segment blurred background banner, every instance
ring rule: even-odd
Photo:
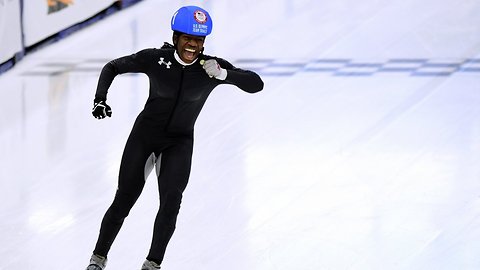
[[[1,63],[13,57],[15,53],[16,53],[22,50],[21,34],[20,13],[20,0],[0,0],[0,63]]]
[[[118,1],[114,0],[44,0],[42,1],[24,1],[23,12],[23,24],[24,30],[25,46],[30,46],[62,30],[91,17]]]

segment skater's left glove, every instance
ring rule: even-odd
[[[214,59],[210,59],[205,61],[201,60],[201,65],[203,61],[203,67],[207,74],[211,77],[213,77],[219,80],[225,80],[227,76],[227,70],[220,67],[220,66],[216,60]]]

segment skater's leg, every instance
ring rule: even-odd
[[[94,254],[106,257],[108,252],[122,225],[125,218],[135,203],[142,191],[145,184],[144,173],[145,165],[146,161],[151,153],[146,148],[142,141],[131,135],[126,145],[122,158],[119,175],[118,188],[113,202],[107,211],[102,221],[99,235],[94,252]]]
[[[161,264],[168,243],[175,229],[177,217],[179,211],[183,193],[187,185],[191,167],[193,140],[190,139],[181,144],[178,144],[163,151],[161,158],[161,166],[158,180],[160,199],[160,207],[155,220],[154,226],[153,237],[150,251],[146,259],[156,263]]]

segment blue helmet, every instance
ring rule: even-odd
[[[205,10],[197,6],[184,6],[179,9],[172,17],[171,22],[171,29],[174,31],[178,31],[186,34],[198,36],[205,36],[209,35],[212,31],[213,24],[209,13]]]

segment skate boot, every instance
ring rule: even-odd
[[[152,261],[146,260],[145,261],[142,266],[141,270],[156,270],[160,269],[160,265]]]
[[[86,269],[87,270],[104,270],[107,262],[107,259],[108,258],[93,254],[90,260],[90,263]]]

